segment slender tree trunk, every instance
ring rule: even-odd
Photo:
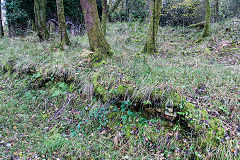
[[[107,9],[108,11],[107,4],[107,0],[102,0],[103,11],[102,12],[102,29],[104,36],[106,35],[107,23]]]
[[[17,36],[15,24],[11,23],[8,24],[9,33],[9,37],[16,37]]]
[[[128,21],[131,22],[132,22],[132,12],[133,6],[132,8],[133,4],[133,0],[126,0],[126,11],[128,15]]]
[[[133,0],[130,0],[130,4],[129,15],[129,21],[132,22],[133,20]]]
[[[34,0],[34,7],[35,19],[36,27],[40,41],[42,42],[43,41],[48,40],[49,36],[49,33],[47,29],[46,18],[46,0]]]
[[[204,0],[206,13],[205,19],[205,23],[204,30],[202,37],[204,38],[208,36],[209,36],[210,32],[210,28],[211,18],[211,11],[210,0]]]
[[[101,61],[102,59],[112,55],[112,52],[110,46],[107,42],[102,31],[100,24],[99,16],[98,14],[96,0],[80,0],[81,5],[83,10],[84,15],[84,19],[88,36],[90,48],[90,50],[94,52],[94,54],[92,57],[92,61],[97,62]]]
[[[16,30],[15,23],[17,22],[13,22],[8,16],[6,17],[7,19],[8,32],[8,36],[11,37],[16,37]],[[6,15],[12,15],[17,14],[15,13],[14,12],[14,11],[13,7],[7,6],[6,7]],[[10,3],[15,3],[15,0],[5,0],[5,2]]]
[[[151,17],[150,24],[148,32],[148,37],[143,50],[142,52],[151,54],[155,52],[156,52],[156,35],[157,37],[159,23],[161,10],[162,2],[162,0],[152,0],[151,3],[151,10],[150,15]]]
[[[2,21],[2,15],[1,4],[1,0],[0,1],[0,38],[3,38],[4,36],[3,26]]]
[[[70,45],[71,43],[68,36],[67,32],[67,28],[65,19],[64,10],[63,0],[56,0],[57,7],[57,11],[58,19],[60,30],[61,42],[60,44],[61,46],[66,45]]]
[[[215,0],[215,22],[218,22],[219,18],[219,0]]]
[[[239,0],[235,0],[235,3],[233,3],[234,5],[234,16],[239,17],[240,15],[238,14],[239,12],[239,7],[240,5]]]

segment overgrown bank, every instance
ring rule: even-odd
[[[231,158],[238,158],[239,144],[238,128],[239,120],[239,44],[235,39],[235,27],[229,22],[227,27],[232,27],[232,32],[228,33],[228,42],[224,42],[225,47],[221,44],[226,37],[223,26],[218,24],[213,32],[219,33],[219,40],[214,39],[214,35],[200,44],[194,44],[194,38],[197,39],[198,34],[189,32],[191,29],[161,28],[162,32],[158,40],[159,53],[152,56],[147,56],[139,54],[145,34],[144,26],[140,27],[136,24],[117,24],[118,28],[112,25],[108,37],[116,54],[113,58],[109,59],[99,66],[89,67],[87,56],[89,52],[82,49],[87,47],[86,37],[78,37],[72,38],[73,46],[61,51],[52,44],[42,44],[36,43],[36,39],[29,37],[12,40],[8,39],[1,40],[1,62],[2,68],[5,73],[1,73],[1,102],[1,116],[3,134],[1,140],[4,140],[2,152],[4,156],[21,155],[28,156],[24,149],[23,141],[16,143],[16,139],[24,139],[33,146],[27,149],[35,154],[53,157],[64,156],[102,158],[159,157],[171,158],[176,157],[201,158],[207,157],[223,159],[225,155]],[[170,36],[163,36],[164,31],[171,31]],[[22,147],[21,151],[16,151],[16,144]],[[7,132],[13,133],[17,137],[9,137]],[[25,124],[28,120],[32,122],[29,127]],[[10,111],[9,118],[5,115]],[[24,135],[31,133],[28,138]],[[110,35],[119,35],[116,38]],[[40,147],[39,151],[33,148]],[[16,71],[19,75],[15,75]]]

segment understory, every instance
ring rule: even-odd
[[[213,24],[211,35],[200,43],[196,43],[202,33],[197,29],[177,27],[160,27],[157,42],[158,52],[152,55],[140,54],[147,36],[147,25],[136,23],[123,23],[109,24],[107,32],[107,39],[111,46],[114,53],[112,57],[99,63],[91,63],[89,56],[93,53],[87,50],[88,46],[87,36],[79,36],[71,37],[72,45],[63,50],[57,47],[59,42],[55,40],[48,42],[39,43],[35,35],[12,39],[5,38],[0,40],[0,117],[1,124],[0,139],[0,158],[7,159],[11,158],[22,159],[33,158],[51,159],[55,158],[70,159],[86,158],[93,159],[100,158],[109,159],[240,159],[240,45],[239,38],[240,26],[239,21],[232,19],[225,22]]]

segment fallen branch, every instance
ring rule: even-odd
[[[188,28],[200,28],[200,29],[204,28],[205,22],[204,20],[203,22],[201,22],[194,24],[188,26]]]

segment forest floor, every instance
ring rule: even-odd
[[[157,41],[158,53],[151,55],[144,55],[140,54],[145,42],[147,30],[147,24],[131,23],[121,23],[109,24],[107,38],[115,54],[100,64],[90,65],[88,55],[92,53],[87,50],[88,46],[87,36],[79,36],[71,37],[72,45],[61,50],[57,47],[58,41],[53,38],[48,42],[39,43],[35,35],[12,39],[8,38],[0,39],[0,159],[155,159],[240,159],[240,27],[239,20],[233,19],[212,25],[212,34],[200,43],[195,43],[201,36],[201,31],[196,29],[179,27],[160,27]]]

